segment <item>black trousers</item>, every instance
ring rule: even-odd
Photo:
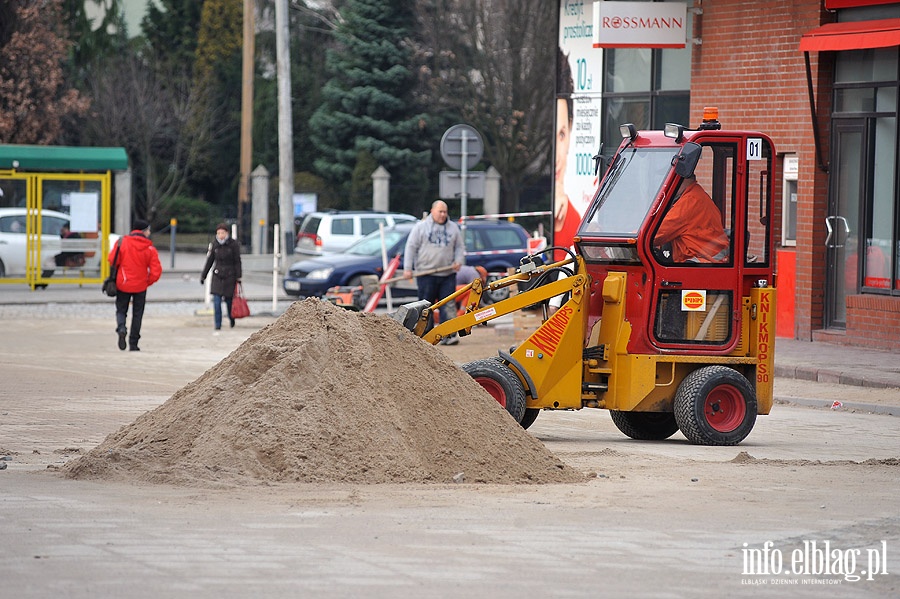
[[[423,275],[416,278],[418,293],[418,299],[423,300],[427,300],[433,304],[442,299],[454,293],[456,289],[456,273],[449,275]],[[456,316],[456,306],[455,302],[451,302],[441,308],[441,321],[444,322],[451,319]]]
[[[140,338],[140,334],[146,299],[146,290],[138,293],[130,293],[118,291],[116,297],[116,312],[117,332],[127,332],[126,320],[129,304],[132,304],[132,318],[129,339],[130,343],[135,345]]]

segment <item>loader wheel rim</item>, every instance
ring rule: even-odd
[[[746,406],[743,396],[739,390],[731,385],[719,385],[708,394],[704,403],[704,416],[710,427],[719,432],[726,433],[733,431],[739,427],[746,417]]]
[[[504,408],[506,408],[507,398],[502,386],[496,380],[486,377],[478,377],[473,379],[479,384]]]

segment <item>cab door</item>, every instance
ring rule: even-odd
[[[652,304],[648,334],[650,342],[663,351],[682,352],[729,353],[738,342],[739,332],[742,252],[736,251],[745,241],[737,215],[743,214],[746,182],[742,156],[743,144],[741,139],[724,137],[706,141],[694,138],[702,147],[701,157],[695,170],[696,180],[712,201],[714,209],[703,201],[703,209],[687,213],[684,207],[675,211],[679,198],[674,196],[683,179],[677,176],[671,182],[664,203],[646,239],[651,245],[654,298]],[[721,245],[722,233],[727,239],[727,248],[724,252],[711,250],[702,252],[703,258],[680,258],[678,251],[666,244],[658,244],[660,229],[667,218],[686,218],[686,214],[700,230],[710,230],[709,237],[717,240],[714,246],[717,250]],[[709,224],[717,218],[721,229],[714,232]],[[691,243],[698,246],[704,242],[696,237]]]

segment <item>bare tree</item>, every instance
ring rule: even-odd
[[[421,95],[419,101],[425,103],[432,114],[442,109],[450,111],[480,131],[485,139],[485,160],[499,171],[502,177],[501,211],[517,210],[519,197],[524,187],[548,171],[552,146],[553,110],[556,39],[556,3],[539,0],[431,0],[418,2],[419,38],[418,53]]]
[[[86,78],[86,84],[94,100],[93,109],[85,125],[85,137],[95,142],[124,146],[129,154],[140,187],[135,189],[136,211],[152,219],[164,200],[178,195],[185,189],[192,152],[203,145],[204,140],[189,137],[183,134],[197,104],[193,97],[189,78],[183,76],[159,77],[160,71],[148,67],[133,53],[91,69]]]

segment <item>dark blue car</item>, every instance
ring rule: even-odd
[[[283,288],[288,295],[300,297],[322,297],[331,287],[360,285],[362,275],[375,275],[380,278],[383,272],[381,232],[373,232],[342,252],[333,255],[311,258],[292,264],[283,280]],[[466,254],[466,264],[473,266],[482,266],[488,271],[490,279],[505,275],[508,268],[517,268],[521,258],[527,255],[528,232],[518,224],[505,221],[473,221],[466,224],[465,236]],[[407,238],[415,223],[403,223],[384,229],[384,239],[388,261],[404,251]],[[413,283],[392,287],[392,296],[415,297],[417,292]],[[507,288],[486,299],[497,302],[509,293]]]

